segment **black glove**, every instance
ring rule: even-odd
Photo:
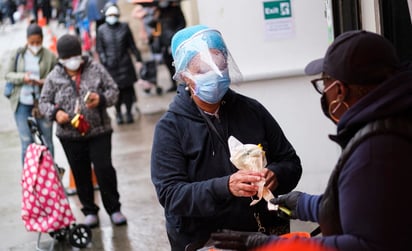
[[[243,232],[237,231],[223,230],[223,232],[215,233],[210,234],[213,241],[214,247],[221,249],[225,249],[243,251],[249,250],[256,247],[260,246],[268,242],[270,238],[269,236],[259,232]]]
[[[286,207],[290,212],[289,218],[293,219],[297,219],[297,207],[299,199],[302,194],[303,193],[298,191],[294,191],[289,193],[270,200],[270,202],[281,207]],[[282,212],[281,208],[280,210],[279,208],[279,212]]]

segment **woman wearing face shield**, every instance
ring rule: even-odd
[[[221,229],[230,229],[240,231],[258,231],[259,227],[267,233],[274,231],[278,233],[288,232],[288,222],[269,214],[265,200],[251,207],[252,196],[257,194],[259,188],[251,183],[265,180],[265,186],[276,195],[289,192],[297,185],[302,173],[300,160],[292,146],[271,114],[257,101],[237,93],[230,89],[230,84],[241,80],[241,75],[219,31],[202,25],[197,25],[180,30],[173,36],[171,45],[176,71],[174,77],[179,83],[177,94],[166,112],[156,125],[151,158],[151,177],[160,203],[164,208],[167,232],[172,250],[185,250],[186,245],[201,246],[208,240],[211,233]],[[233,136],[245,144],[260,144],[265,152],[268,164],[263,172],[239,170],[231,163],[228,145],[228,136]]]
[[[59,38],[57,45],[57,49],[60,61],[47,77],[40,97],[40,108],[47,118],[57,122],[56,135],[59,139],[64,150],[72,171],[76,185],[78,195],[83,207],[82,211],[85,216],[84,224],[94,228],[99,225],[98,213],[99,209],[94,200],[94,190],[92,182],[92,164],[98,183],[103,205],[113,224],[118,225],[126,224],[127,220],[121,212],[120,196],[117,187],[116,171],[112,165],[111,152],[111,140],[112,130],[110,118],[106,109],[116,103],[119,91],[116,84],[104,67],[87,56],[82,56],[81,45],[79,39],[73,35],[66,34]]]
[[[5,76],[6,81],[12,83],[14,87],[10,97],[9,98],[19,134],[21,145],[21,161],[23,163],[26,150],[29,144],[35,142],[26,119],[30,116],[34,116],[45,140],[45,143],[53,156],[54,150],[52,138],[53,123],[43,117],[38,111],[37,103],[47,74],[52,70],[57,61],[56,56],[49,50],[42,46],[43,40],[43,33],[41,27],[34,23],[28,26],[27,31],[27,45],[12,52],[10,60],[8,64],[8,70]]]

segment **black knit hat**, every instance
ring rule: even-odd
[[[382,36],[368,31],[356,30],[358,31],[348,31],[338,36],[329,47],[324,58],[315,60],[311,62],[306,66],[305,71],[306,75],[314,75],[323,72],[335,79],[342,81],[347,84],[365,85],[370,84],[378,84],[384,81],[391,72],[395,70],[399,66],[400,62],[394,47],[389,41]]]
[[[38,25],[39,24],[33,23],[29,25],[26,31],[27,35],[27,37],[31,36],[32,35],[40,35],[42,38],[43,36],[42,28]]]
[[[79,40],[77,36],[68,34],[65,34],[58,39],[57,46],[57,50],[59,58],[64,59],[66,59],[75,56],[81,55],[82,53],[81,45]]]

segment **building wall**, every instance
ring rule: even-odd
[[[199,22],[218,29],[222,32],[227,44],[239,67],[247,80],[267,79],[301,74],[308,60],[321,57],[328,44],[328,30],[325,15],[324,0],[290,0],[290,17],[267,18],[264,13],[264,1],[236,0],[197,0],[199,16]],[[283,29],[283,26],[290,27]],[[279,22],[284,22],[282,26]],[[273,0],[268,2],[277,2]]]
[[[335,132],[335,125],[323,116],[319,104],[320,95],[316,93],[309,81],[311,77],[303,76],[303,69],[309,61],[323,56],[329,43],[328,30],[325,13],[325,0],[291,0],[292,8],[292,17],[294,24],[294,34],[290,37],[275,39],[266,39],[265,35],[263,11],[263,1],[237,0],[183,0],[184,11],[190,10],[194,21],[188,20],[189,24],[201,23],[216,28],[221,31],[232,55],[246,79],[244,83],[231,86],[234,90],[258,100],[264,104],[281,126],[301,158],[304,170],[302,178],[297,188],[308,192],[319,193],[324,190],[329,176],[340,154],[340,148],[334,143],[329,140],[328,135]],[[192,12],[197,9],[198,14]]]

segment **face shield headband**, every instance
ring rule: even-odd
[[[183,73],[188,72],[188,65],[196,55],[200,55],[195,58],[199,61],[198,63],[204,68],[208,68],[213,71],[218,75],[221,75],[222,67],[222,60],[216,60],[216,56],[212,53],[210,49],[217,49],[223,54],[225,65],[228,71],[231,83],[239,83],[243,81],[243,77],[237,65],[227,48],[219,31],[212,29],[205,29],[196,33],[177,47],[174,57],[174,64],[176,72],[172,78],[179,82],[184,82],[182,79]]]

